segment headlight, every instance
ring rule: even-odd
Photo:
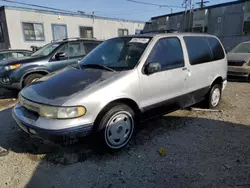
[[[85,108],[81,106],[73,107],[58,107],[46,106],[42,106],[39,111],[39,115],[43,117],[54,119],[68,119],[80,117],[86,114],[86,110]]]
[[[6,71],[13,70],[14,70],[20,67],[22,65],[20,64],[14,64],[16,65],[5,66],[4,68]]]

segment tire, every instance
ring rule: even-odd
[[[39,74],[32,74],[28,76],[24,79],[24,82],[23,87],[27,87],[28,86],[33,82],[36,80],[37,80],[43,77],[45,75]]]
[[[218,84],[216,84],[213,86],[212,87],[207,98],[207,105],[209,109],[213,109],[217,107],[218,106],[221,99],[222,93],[222,89],[220,85]]]
[[[96,123],[96,127],[98,127],[98,138],[105,147],[107,149],[112,151],[116,151],[121,149],[125,147],[129,142],[131,139],[134,132],[135,116],[134,112],[128,105],[118,103],[113,105],[102,114],[104,114],[100,119],[100,121]]]

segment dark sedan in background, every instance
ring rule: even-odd
[[[0,62],[4,60],[15,58],[16,59],[20,58],[25,57],[31,56],[33,52],[28,50],[19,50],[15,49],[17,50],[7,49],[9,50],[0,50]]]
[[[78,62],[97,46],[102,42],[94,39],[85,39],[75,38],[73,39],[66,39],[59,41],[52,42],[48,44],[41,48],[30,56],[25,58],[19,59],[10,59],[0,63],[0,87],[4,88],[9,89],[19,90],[33,82],[38,79],[50,73],[61,69],[69,65],[77,64]]]

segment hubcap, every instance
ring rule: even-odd
[[[213,91],[211,99],[211,103],[214,107],[218,105],[220,98],[221,92],[220,94],[220,90],[221,89],[217,88]]]
[[[109,120],[105,130],[105,140],[109,147],[113,148],[115,149],[120,148],[127,144],[131,137],[133,132],[134,126],[134,122],[132,117],[131,114],[125,111],[124,111],[114,114]]]

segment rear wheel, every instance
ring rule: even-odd
[[[124,104],[115,104],[109,109],[104,113],[104,115],[99,122],[97,126],[101,129],[98,130],[101,130],[100,135],[102,143],[109,149],[112,150],[117,150],[121,149],[127,145],[131,139],[132,136],[134,131],[135,116],[133,110],[128,106]]]
[[[211,89],[207,99],[208,107],[211,109],[216,108],[219,104],[221,97],[222,92],[221,94],[222,89],[220,85],[219,84],[215,84]]]
[[[28,75],[24,80],[24,82],[23,87],[27,87],[28,86],[33,82],[34,82],[39,79],[43,77],[45,75],[39,74],[30,74],[32,75]]]

